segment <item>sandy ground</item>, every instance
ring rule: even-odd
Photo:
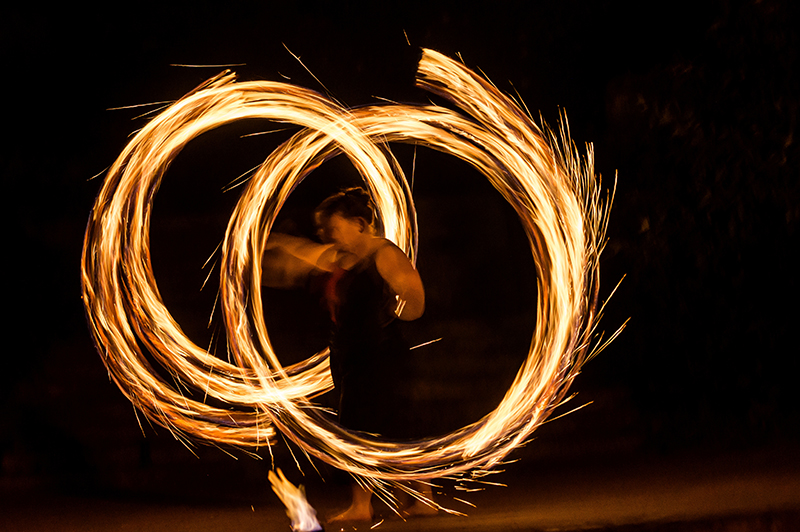
[[[506,472],[491,478],[507,487],[494,486],[466,496],[475,508],[451,499],[456,493],[446,483],[438,500],[451,508],[468,514],[467,518],[443,514],[402,521],[380,506],[378,524],[325,525],[325,530],[356,530],[417,531],[452,530],[489,531],[621,530],[800,531],[800,458],[793,447],[719,456],[701,454],[669,458],[657,457],[617,458],[549,468],[523,462],[509,465]],[[76,496],[34,485],[12,484],[7,481],[2,484],[3,501],[0,522],[1,531],[70,531],[237,532],[290,530],[289,521],[281,505],[264,482],[264,492],[248,500],[235,498],[219,504],[165,501],[152,497],[120,493],[113,496]],[[345,504],[346,487],[307,479],[309,500],[316,506],[322,519]]]

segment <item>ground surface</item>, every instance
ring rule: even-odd
[[[800,459],[791,447],[744,453],[720,455],[699,454],[679,457],[639,457],[628,460],[617,458],[550,468],[523,462],[510,465],[507,471],[494,477],[508,487],[492,487],[467,497],[476,507],[472,508],[442,496],[439,501],[469,514],[468,518],[441,514],[402,521],[379,509],[386,519],[374,529],[392,531],[427,531],[444,530],[503,531],[606,530],[639,531],[663,530],[764,531],[800,530]],[[70,496],[62,491],[6,482],[3,486],[0,531],[119,531],[188,532],[289,530],[289,520],[264,481],[263,493],[253,493],[251,499],[233,497],[223,503],[181,501],[121,493],[110,496]],[[330,483],[324,484],[308,478],[308,495],[323,519],[345,504],[346,487]],[[326,530],[368,530],[370,526],[326,526]]]

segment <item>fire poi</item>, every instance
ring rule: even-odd
[[[459,111],[435,105],[385,104],[349,109],[314,91],[286,83],[266,81],[236,82],[234,73],[223,72],[163,110],[134,136],[106,175],[87,226],[82,259],[82,289],[88,320],[108,375],[139,411],[180,439],[194,438],[217,444],[254,448],[270,444],[278,430],[308,455],[347,472],[380,495],[393,486],[409,491],[406,481],[450,477],[462,482],[479,481],[526,439],[566,397],[567,390],[584,362],[608,344],[596,336],[599,262],[611,202],[594,171],[592,146],[581,156],[570,138],[565,115],[557,129],[537,124],[518,104],[463,64],[426,48],[417,69],[417,85],[450,101]],[[384,146],[392,141],[425,146],[462,159],[481,172],[517,212],[528,236],[539,284],[536,303],[538,314],[527,358],[500,404],[482,419],[443,436],[409,443],[385,440],[375,435],[351,432],[319,414],[310,398],[331,388],[327,351],[311,353],[305,361],[284,368],[272,347],[264,320],[261,295],[261,258],[275,218],[291,192],[314,168],[336,154],[345,154],[358,171],[374,201],[387,237],[415,261],[417,229],[413,198],[405,175]],[[268,155],[249,181],[230,220],[223,243],[219,298],[233,363],[219,359],[187,338],[162,301],[150,262],[150,222],[154,196],[170,164],[188,142],[207,131],[235,121],[255,118],[299,125],[303,129]],[[230,406],[224,409],[187,396],[153,370],[152,359],[183,385]]]

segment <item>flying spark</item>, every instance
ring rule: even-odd
[[[236,82],[233,74],[224,71],[162,112],[137,133],[108,172],[87,225],[82,261],[83,297],[91,329],[110,377],[140,411],[181,439],[199,438],[211,443],[256,448],[274,439],[276,427],[306,453],[349,473],[387,499],[390,484],[413,493],[406,481],[449,477],[476,483],[530,436],[566,398],[566,392],[585,360],[598,351],[590,349],[598,318],[599,263],[612,198],[602,197],[600,180],[594,172],[592,147],[582,158],[569,136],[565,116],[556,130],[535,123],[514,101],[462,64],[434,51],[424,49],[417,76],[417,85],[450,100],[461,112],[444,107],[389,104],[349,109],[315,92],[286,83],[262,81]],[[394,442],[343,428],[322,414],[311,398],[332,388],[327,350],[284,368],[272,347],[264,320],[261,292],[261,260],[275,217],[292,191],[313,169],[337,154],[345,154],[360,173],[375,202],[386,236],[415,260],[417,237],[416,215],[410,187],[400,167],[382,143],[403,142],[426,146],[462,159],[481,172],[517,212],[528,236],[539,282],[537,301],[538,316],[526,360],[498,407],[479,421],[443,436],[414,442]],[[231,217],[222,247],[220,301],[233,364],[219,359],[187,338],[162,301],[150,262],[149,229],[154,196],[169,164],[190,140],[221,125],[251,117],[298,125],[304,128],[269,155],[249,180]],[[198,390],[232,407],[225,410],[191,398],[151,368],[152,359],[185,387]]]

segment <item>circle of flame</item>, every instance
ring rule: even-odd
[[[184,441],[188,435],[216,444],[256,447],[275,437],[275,426],[304,451],[378,488],[409,479],[431,479],[445,476],[478,479],[526,439],[564,399],[583,362],[603,346],[588,349],[597,319],[598,266],[611,200],[601,200],[599,179],[594,174],[591,145],[582,159],[569,137],[565,118],[557,132],[535,124],[513,101],[471,70],[435,51],[423,50],[417,85],[446,97],[470,117],[439,106],[382,105],[349,110],[310,90],[278,82],[237,82],[227,73],[214,78],[155,117],[131,141],[108,172],[87,226],[82,263],[82,287],[88,320],[109,375],[137,409]],[[275,216],[298,183],[328,158],[344,152],[360,173],[376,203],[387,236],[415,260],[416,218],[409,188],[399,166],[381,145],[390,142],[413,142],[459,157],[481,171],[518,213],[530,242],[539,283],[537,302],[538,317],[527,358],[499,406],[479,421],[445,436],[410,442],[386,441],[372,435],[348,431],[322,415],[307,398],[331,389],[327,350],[284,369],[270,343],[261,308],[261,257]],[[162,302],[150,264],[149,233],[152,200],[171,161],[190,140],[211,129],[249,117],[297,124],[305,128],[274,151],[256,171],[233,213],[224,239],[220,295],[229,343],[236,365],[220,360],[187,338]],[[201,391],[236,409],[218,408],[181,393],[181,386]],[[153,368],[147,353],[178,383],[174,387]]]

